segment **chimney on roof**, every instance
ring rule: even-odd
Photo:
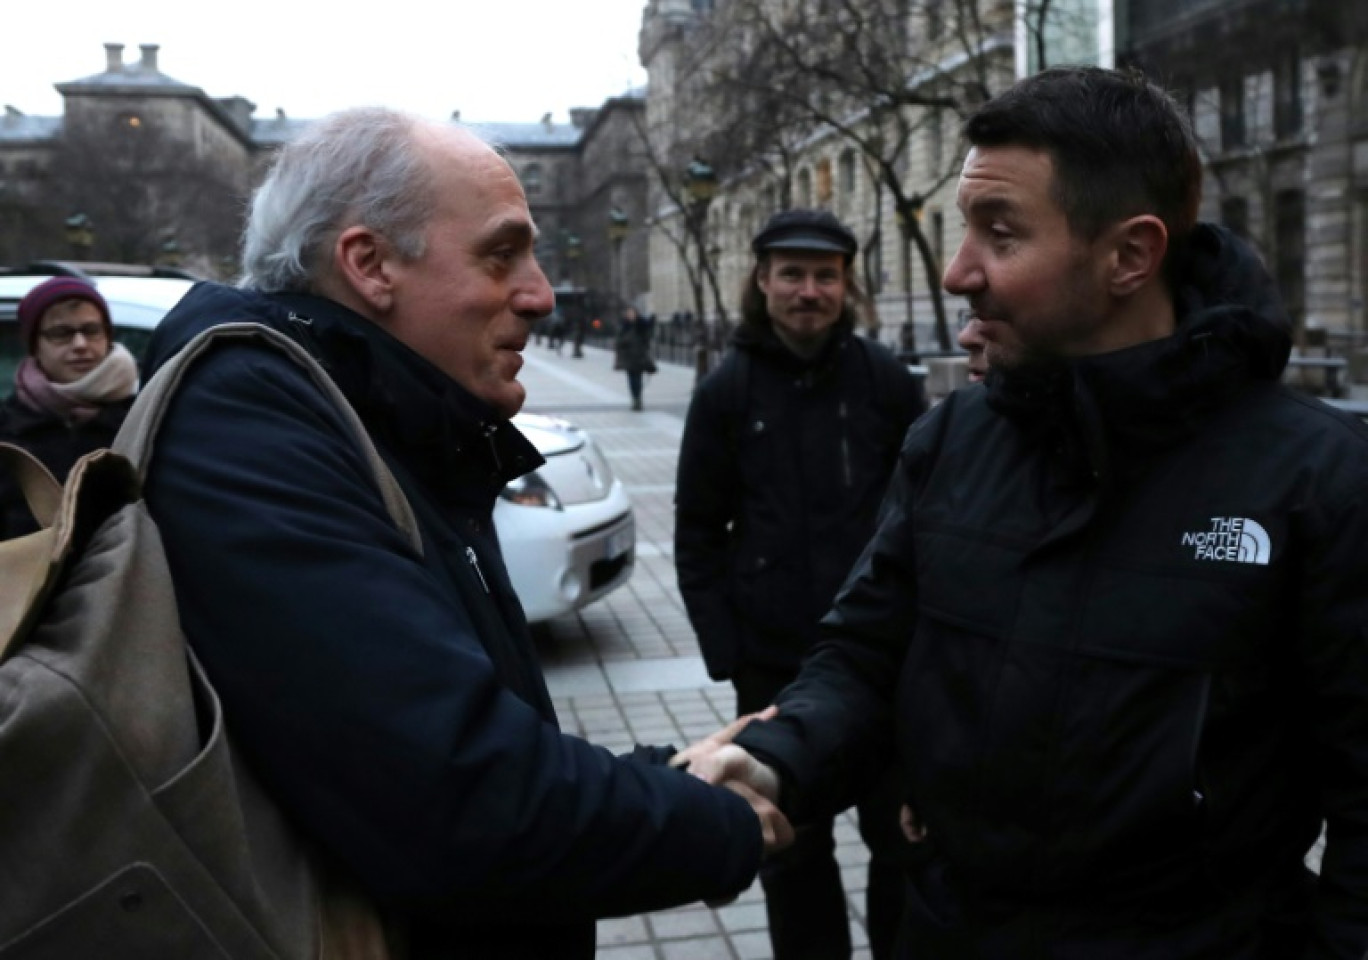
[[[106,72],[117,73],[122,72],[124,67],[123,60],[123,53],[124,45],[119,43],[104,43],[107,61]]]
[[[157,59],[158,55],[159,45],[155,44],[140,44],[141,58],[140,69],[145,72],[158,72],[158,67]]]
[[[552,120],[552,112],[547,112],[542,116],[541,123],[548,134],[553,131],[554,127]]]

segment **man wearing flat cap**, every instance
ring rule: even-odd
[[[920,385],[887,348],[855,333],[856,304],[862,298],[851,269],[858,245],[855,235],[827,210],[788,210],[775,215],[752,240],[756,262],[741,299],[742,320],[720,365],[698,386],[688,413],[679,461],[676,494],[676,564],[679,586],[712,679],[733,682],[739,715],[762,710],[796,676],[802,656],[817,640],[817,624],[875,528],[876,515],[906,430],[926,406]],[[848,957],[851,949],[845,899],[834,851],[831,820],[803,825],[792,848],[761,866],[775,959]],[[900,842],[896,803],[876,793],[858,800],[861,832],[870,850],[867,921],[874,960],[890,955],[903,896],[896,850]]]

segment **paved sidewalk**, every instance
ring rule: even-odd
[[[637,524],[637,561],[630,583],[576,614],[552,620],[540,646],[549,686],[564,728],[619,753],[638,743],[684,745],[717,729],[735,715],[731,685],[709,682],[675,584],[672,553],[674,481],[679,443],[693,381],[693,369],[663,363],[644,388],[645,411],[631,412],[625,374],[611,370],[611,351],[585,346],[583,358],[573,358],[568,343],[559,355],[544,345],[527,347],[521,379],[528,391],[526,411],[562,415],[592,433],[632,496]],[[643,916],[601,921],[598,956],[604,960],[763,960],[771,958],[763,900],[757,883],[732,904],[714,911],[699,904]],[[837,823],[837,852],[849,901],[856,960],[868,960],[863,899],[867,854],[849,813]]]

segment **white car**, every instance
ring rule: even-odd
[[[542,467],[504,488],[492,514],[507,568],[529,622],[537,623],[578,609],[626,583],[634,566],[635,530],[631,499],[588,434],[562,419],[522,413],[512,420],[547,460]],[[193,285],[193,281],[176,277],[115,275],[73,268],[67,271],[93,281],[109,303],[116,339],[140,357],[156,325]],[[0,397],[11,391],[14,371],[26,352],[17,333],[17,303],[29,290],[49,277],[27,273],[0,276]]]

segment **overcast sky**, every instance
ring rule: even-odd
[[[63,104],[53,85],[104,71],[106,42],[123,43],[126,63],[139,59],[138,44],[159,43],[159,70],[214,97],[241,95],[257,104],[257,117],[272,117],[278,107],[294,118],[309,118],[352,105],[382,104],[441,119],[460,109],[463,120],[537,121],[547,112],[564,121],[571,106],[593,106],[646,80],[637,58],[637,38],[645,0],[383,0],[377,3],[300,3],[295,0],[231,0],[213,5],[180,0],[65,0],[57,5],[16,0],[4,16],[8,26],[0,62],[0,102],[34,115],[60,115]]]

